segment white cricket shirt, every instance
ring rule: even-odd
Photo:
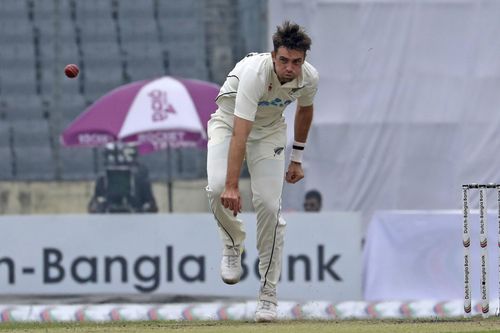
[[[271,133],[283,126],[284,122],[283,112],[287,106],[297,99],[299,106],[307,106],[312,105],[317,88],[319,77],[317,70],[308,62],[304,62],[301,74],[295,79],[282,85],[279,81],[274,69],[271,53],[250,53],[238,63],[228,75],[216,99],[219,109],[211,116],[221,120],[232,126],[234,115],[253,122],[252,132],[257,129],[261,132]]]

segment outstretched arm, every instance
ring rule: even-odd
[[[233,131],[229,149],[228,158],[227,172],[226,176],[225,189],[221,196],[221,202],[224,207],[233,211],[235,217],[241,210],[241,199],[238,184],[242,165],[246,150],[246,143],[253,124],[254,123],[234,115],[234,120]]]
[[[297,105],[297,108],[295,116],[294,131],[294,138],[295,142],[302,143],[304,147],[307,140],[308,133],[312,122],[313,116],[313,105],[307,106],[301,106]],[[293,154],[285,177],[286,181],[293,184],[304,178],[304,173],[302,167],[301,150],[297,150],[299,156],[296,156]]]

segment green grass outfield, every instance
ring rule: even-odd
[[[42,333],[61,332],[69,333],[74,332],[179,332],[209,332],[218,333],[235,332],[239,333],[254,332],[284,333],[289,332],[311,333],[333,332],[338,333],[379,332],[383,333],[398,332],[424,333],[431,332],[500,332],[500,319],[496,317],[485,319],[480,318],[466,319],[406,320],[355,320],[323,321],[282,321],[274,323],[260,324],[248,321],[179,321],[175,322],[167,321],[121,322],[93,323],[6,323],[0,323],[0,332],[38,332]]]

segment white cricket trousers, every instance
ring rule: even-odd
[[[255,209],[257,218],[257,248],[259,255],[259,271],[261,279],[261,290],[275,290],[280,277],[285,228],[286,223],[280,214],[285,162],[286,127],[283,123],[283,128],[267,136],[256,139],[254,138],[261,133],[251,133],[247,141],[246,152],[246,159],[250,176],[253,205]],[[220,198],[225,188],[228,152],[233,129],[219,119],[210,119],[208,126],[208,143],[207,166],[208,183],[207,190],[210,206],[217,222],[224,248],[242,245],[246,235],[243,222],[233,215],[232,211],[223,207]],[[269,300],[276,302],[275,298]]]

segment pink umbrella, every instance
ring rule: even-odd
[[[134,82],[117,88],[106,94],[91,105],[62,132],[61,139],[62,144],[66,146],[86,146],[90,147],[101,146],[109,142],[119,141],[136,143],[141,154],[147,153],[166,148],[196,147],[205,147],[207,141],[206,126],[212,112],[216,110],[215,100],[220,88],[215,84],[197,80],[168,77],[162,77],[157,79]]]

